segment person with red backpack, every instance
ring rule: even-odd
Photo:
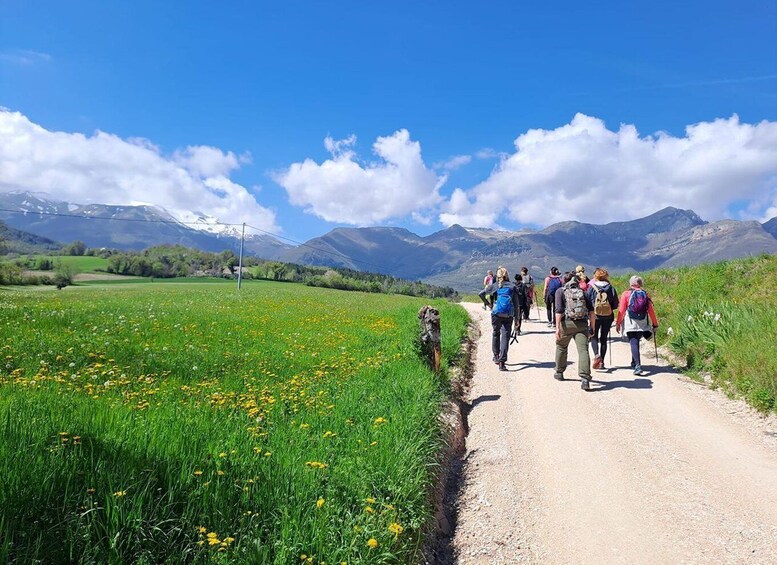
[[[631,367],[634,375],[639,376],[645,374],[641,366],[640,350],[639,346],[641,337],[649,340],[658,327],[658,321],[653,306],[652,301],[647,293],[643,288],[643,279],[636,275],[630,278],[630,288],[623,293],[620,300],[616,325],[616,331],[625,333],[629,341],[632,355]]]
[[[506,364],[508,354],[509,344],[514,322],[520,314],[519,308],[520,300],[518,289],[510,280],[509,274],[506,268],[500,266],[497,271],[496,281],[477,293],[485,305],[490,295],[495,294],[496,299],[491,310],[492,332],[492,350],[494,363],[498,364],[500,371],[507,371]],[[520,323],[516,322],[516,331]]]
[[[543,296],[546,306],[548,321],[548,327],[556,327],[555,308],[555,294],[563,285],[561,278],[561,274],[558,268],[554,266],[550,270],[549,276],[545,278]]]

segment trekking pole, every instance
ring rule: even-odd
[[[657,333],[656,329],[654,329],[653,334],[653,338],[655,349],[656,363],[660,362],[659,361],[657,346]]]
[[[610,367],[612,367],[612,338],[610,333],[608,333],[608,348],[610,360]]]

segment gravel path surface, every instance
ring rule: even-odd
[[[457,505],[457,523],[452,545],[458,563],[571,563],[576,564],[637,563],[777,563],[777,418],[763,418],[717,391],[709,391],[656,360],[650,343],[643,347],[643,365],[650,373],[636,378],[628,368],[630,357],[627,343],[613,343],[613,369],[595,373],[590,393],[579,389],[574,343],[570,344],[570,364],[561,383],[553,379],[554,335],[544,322],[526,321],[518,345],[511,345],[506,374],[492,364],[490,314],[475,304],[464,304],[482,331],[475,355],[462,486]]]

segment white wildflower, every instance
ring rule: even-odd
[[[667,330],[667,334],[668,336],[672,336],[674,335],[674,331],[672,327],[668,327]]]
[[[721,318],[721,315],[718,313],[716,313],[714,317],[714,321],[717,322],[719,322]]]

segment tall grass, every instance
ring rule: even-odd
[[[285,284],[246,283],[240,295],[225,285],[147,285],[82,289],[57,293],[7,292],[0,295],[0,562],[157,563],[253,562],[258,563],[382,563],[413,560],[417,555],[421,531],[430,516],[428,493],[441,440],[436,419],[447,383],[430,372],[416,353],[418,299],[323,290]],[[447,365],[457,356],[467,317],[457,306],[436,302],[443,315],[443,358]]]

